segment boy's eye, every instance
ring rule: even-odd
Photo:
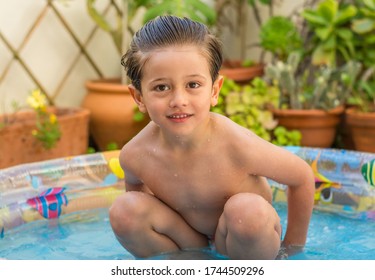
[[[190,88],[197,88],[201,85],[195,82],[191,82],[189,83],[188,83],[187,87]]]
[[[167,85],[157,85],[155,88],[155,90],[160,92],[169,90],[171,88]]]

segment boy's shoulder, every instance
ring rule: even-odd
[[[216,127],[216,131],[218,134],[223,133],[227,135],[226,139],[231,139],[239,137],[243,137],[243,135],[248,135],[252,136],[255,135],[252,131],[238,124],[229,118],[225,116],[216,113],[212,113],[212,119],[213,119],[215,123],[214,127]],[[233,136],[229,138],[228,136]]]
[[[150,143],[152,143],[153,139],[152,140],[153,135],[152,130],[154,129],[155,125],[151,123],[149,123],[136,135],[124,145],[121,151],[121,155],[125,154],[127,155],[132,154],[136,154],[140,152],[140,150],[144,150],[148,145]]]
[[[221,140],[222,144],[230,148],[233,153],[237,153],[241,155],[248,154],[243,152],[251,150],[252,155],[259,153],[263,153],[265,149],[270,149],[273,145],[269,142],[259,136],[249,129],[242,126],[233,121],[227,117],[219,114],[212,115],[216,123],[215,128],[216,126],[216,137]]]

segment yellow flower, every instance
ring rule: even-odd
[[[31,107],[37,110],[38,109],[45,109],[46,106],[48,102],[46,96],[42,93],[40,89],[36,89],[32,91],[30,96],[27,98],[27,102],[29,105]]]
[[[56,122],[57,118],[55,114],[50,114],[49,119],[51,124],[57,123]]]
[[[56,143],[61,137],[61,133],[58,121],[56,114],[48,112],[47,109],[48,101],[46,95],[42,93],[40,89],[35,89],[37,90],[33,90],[27,100],[28,105],[35,111],[36,115],[36,129],[32,130],[32,134],[35,138],[41,142],[44,148],[49,149],[55,147]]]

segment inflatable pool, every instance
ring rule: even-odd
[[[369,220],[375,220],[375,154],[347,150],[333,149],[306,148],[302,147],[286,147],[286,149],[294,153],[309,163],[313,170],[315,175],[315,209],[335,213],[353,218]],[[285,186],[281,186],[271,181],[271,185],[274,189],[274,201],[285,201]]]
[[[53,219],[65,214],[88,209],[109,207],[115,198],[125,190],[123,179],[123,173],[118,163],[118,151],[113,152],[99,153],[52,160],[22,165],[0,170],[0,237],[4,236],[8,230],[26,223],[40,219]]]
[[[125,191],[123,179],[124,175],[118,163],[118,157],[119,151],[114,151],[52,160],[22,165],[0,170],[0,244],[13,230],[31,222],[39,220],[59,220],[72,214],[92,209],[107,209],[116,197]],[[374,186],[375,176],[375,154],[343,150],[294,147],[285,148],[299,156],[309,163],[314,171],[316,184],[315,203],[315,209],[351,218],[358,221],[375,222],[375,190]],[[270,181],[274,194],[274,203],[285,202],[285,187]]]

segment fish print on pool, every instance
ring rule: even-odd
[[[42,193],[37,197],[26,200],[28,204],[35,209],[45,218],[51,219],[52,218],[58,218],[61,213],[61,206],[63,205],[67,206],[68,202],[66,195],[64,193],[65,188],[50,188]]]

